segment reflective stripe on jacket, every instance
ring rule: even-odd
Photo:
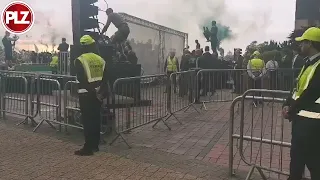
[[[292,98],[293,99],[295,100],[298,99],[303,92],[308,87],[309,83],[313,76],[315,71],[316,70],[318,65],[320,64],[320,60],[314,64],[310,66],[305,69],[305,66],[303,66],[297,79],[299,79],[298,80],[295,91],[294,92]]]
[[[320,60],[319,60],[314,64],[307,67],[308,68],[303,67],[297,79],[298,79],[298,81],[292,97],[293,100],[297,100],[306,89],[307,89],[310,82],[317,68],[320,63]],[[297,115],[303,117],[307,118],[316,119],[320,120],[320,98],[319,98],[314,102],[310,102],[312,110],[304,108],[304,109],[299,111]]]

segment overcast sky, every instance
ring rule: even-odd
[[[166,26],[185,32],[189,34],[189,44],[191,48],[195,48],[194,40],[198,38],[202,45],[206,45],[200,25],[206,19],[213,17],[217,21],[224,25],[230,26],[235,36],[231,40],[223,42],[222,47],[228,50],[238,47],[243,48],[251,42],[255,40],[259,42],[272,39],[280,41],[285,40],[289,33],[294,27],[295,0],[196,0],[198,1],[190,0],[126,0],[108,0],[109,7],[112,7],[117,12],[123,12]],[[59,44],[61,37],[67,37],[70,43],[72,43],[71,17],[71,0],[26,0],[25,2],[29,3],[35,12],[36,23],[32,30],[28,33],[28,38],[24,35],[20,36],[21,40],[18,44],[23,45],[24,48],[33,49],[33,43],[39,44],[40,38],[45,43],[52,44],[52,40]],[[149,31],[143,28],[136,30],[132,30],[131,36],[144,41],[147,39],[157,39],[157,33]],[[108,17],[103,13],[99,13],[99,20],[104,23]],[[106,9],[107,6],[103,0],[99,0],[99,5],[101,9]],[[12,0],[1,0],[0,5],[1,9]],[[108,34],[112,34],[115,28],[111,28]],[[4,30],[1,26],[0,33],[4,35]]]

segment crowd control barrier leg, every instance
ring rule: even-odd
[[[39,77],[38,80],[38,87],[40,87],[37,91],[39,97],[42,96],[40,92],[44,91],[44,88],[48,88],[48,86],[44,84],[46,83],[50,83],[49,87],[51,87],[51,83],[55,85],[57,94],[54,95],[44,96],[44,98],[41,98],[39,102],[40,107],[39,113],[40,121],[37,126],[33,129],[33,132],[36,132],[39,127],[45,122],[54,129],[56,130],[56,127],[51,123],[59,124],[59,131],[61,131],[61,125],[63,125],[61,121],[61,86],[58,80],[54,79],[43,78]],[[40,108],[44,107],[50,108],[49,111],[45,110],[44,115],[42,113]],[[53,91],[54,90],[50,88],[49,91]],[[52,109],[54,113],[52,115],[51,110]]]

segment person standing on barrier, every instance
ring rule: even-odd
[[[100,111],[102,102],[97,97],[97,88],[99,87],[102,80],[105,66],[105,61],[98,55],[94,53],[96,49],[95,40],[88,35],[81,36],[80,42],[82,46],[82,55],[78,57],[75,61],[75,65],[79,89],[78,89],[80,109],[82,118],[83,127],[84,131],[85,143],[82,149],[75,151],[75,155],[86,156],[93,155],[93,152],[99,151],[100,133]]]
[[[259,51],[255,51],[251,56],[252,59],[249,60],[247,66],[247,70],[250,80],[249,78],[250,88],[253,89],[261,89],[262,87],[262,80],[263,76],[266,72],[265,69],[265,65],[264,61],[260,58],[261,55]],[[257,104],[261,101],[256,101],[255,99],[255,104]],[[260,94],[255,94],[258,96],[260,96]]]
[[[10,67],[12,63],[13,59],[13,49],[15,42],[19,39],[18,36],[10,37],[10,32],[6,31],[4,36],[2,40],[2,42],[4,47],[5,53],[5,59],[7,66],[9,66]]]
[[[173,74],[179,72],[179,64],[178,60],[175,56],[175,52],[176,51],[172,50],[171,51],[166,61],[165,60],[164,71],[166,72],[168,79],[168,83],[171,83],[170,82],[170,77],[172,73],[172,83],[171,85],[169,84],[167,86],[168,87],[166,91],[167,93],[169,89],[168,88],[172,86],[173,86],[173,90],[175,94],[176,92],[176,76],[177,75]]]
[[[290,154],[291,158],[290,167],[290,175],[288,180],[301,180],[304,172],[305,164],[310,171],[312,180],[320,180],[320,145],[319,141],[320,133],[320,85],[319,81],[320,77],[320,28],[312,27],[307,30],[304,33],[301,37],[295,39],[300,42],[301,53],[306,56],[306,61],[298,77],[298,81],[296,87],[293,91],[292,96],[289,97],[283,105],[283,116],[291,122],[292,122],[292,130],[291,149]]]
[[[68,52],[69,48],[69,44],[66,42],[66,38],[62,38],[62,40],[57,49],[58,50],[60,51],[58,52]]]
[[[117,28],[117,30],[111,39],[112,44],[115,44],[123,42],[127,39],[130,33],[130,29],[127,23],[124,19],[120,14],[114,12],[112,8],[108,8],[106,11],[106,13],[108,17],[108,19],[106,23],[101,32],[101,34],[104,34],[108,29],[111,23]]]

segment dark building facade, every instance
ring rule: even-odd
[[[320,24],[320,0],[296,0],[296,4],[295,21],[295,29],[301,29],[301,28],[315,25],[319,26]]]

